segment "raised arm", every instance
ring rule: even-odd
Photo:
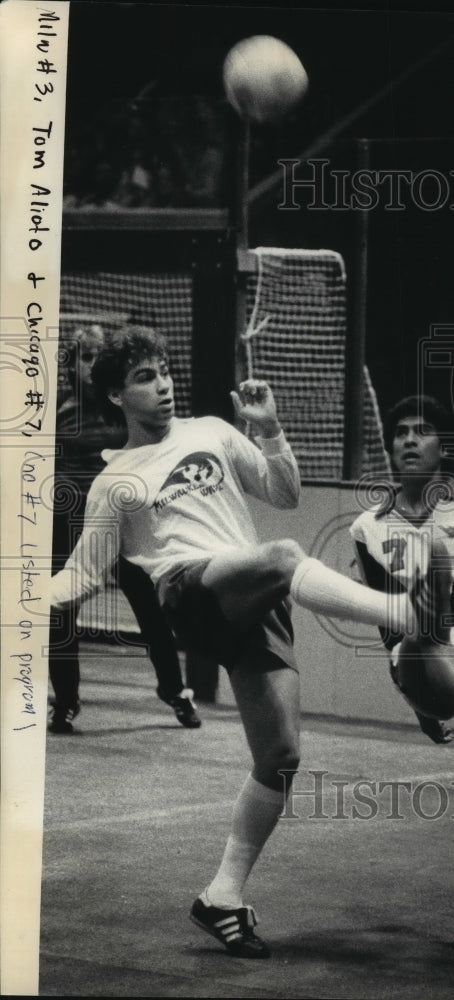
[[[240,384],[238,392],[231,393],[237,415],[243,420],[250,424],[252,431],[256,436],[259,447],[238,431],[231,427],[230,445],[233,462],[242,486],[247,493],[265,501],[278,508],[292,508],[297,506],[301,491],[299,470],[291,448],[286,440],[278,418],[274,396],[268,384],[260,380],[249,379]]]
[[[250,423],[257,434],[262,438],[269,438],[276,437],[282,430],[278,417],[275,400],[270,386],[264,380],[248,379],[239,384],[239,392],[232,391],[231,396],[237,415],[246,422]]]

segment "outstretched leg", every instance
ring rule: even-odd
[[[414,631],[415,616],[407,594],[388,595],[360,584],[326,566],[318,560],[308,556],[293,539],[270,542],[211,559],[202,576],[202,584],[214,593],[226,619],[240,627],[248,627],[290,593],[297,604],[321,613],[374,625],[382,625],[397,633]]]

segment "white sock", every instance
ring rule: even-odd
[[[244,885],[254,864],[283,811],[285,802],[283,791],[277,791],[261,784],[249,775],[241,791],[234,808],[231,834],[229,835],[220,867],[214,879],[207,887],[204,898],[214,906],[227,909],[235,909],[243,905],[242,896]]]
[[[368,624],[387,627],[396,632],[414,633],[416,629],[416,618],[411,602],[406,594],[388,594],[378,591],[356,582],[332,569],[316,559],[307,556],[297,567],[291,580],[290,593],[296,603],[313,611]]]
[[[188,688],[184,687],[180,691],[177,697],[182,698],[186,698],[192,700],[194,697],[194,693],[193,689]]]

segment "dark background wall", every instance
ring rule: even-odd
[[[357,140],[370,138],[370,169],[437,172],[453,187],[444,203],[426,211],[404,184],[403,209],[388,209],[382,192],[377,207],[368,212],[369,254],[366,356],[382,410],[404,393],[415,391],[421,382],[451,405],[451,363],[447,353],[441,366],[425,362],[425,372],[418,368],[421,342],[430,338],[431,324],[454,324],[453,242],[454,164],[453,98],[454,86],[454,10],[357,9],[224,5],[76,2],[71,5],[68,79],[65,199],[68,207],[87,204],[222,205],[228,201],[231,187],[232,141],[231,123],[222,90],[221,66],[228,49],[241,37],[258,33],[276,35],[294,47],[308,71],[311,89],[302,107],[278,127],[254,127],[251,134],[250,183],[252,187],[278,168],[278,159],[300,156],[317,138],[332,130],[338,135],[315,155],[329,158],[329,169],[357,169]],[[299,210],[280,209],[283,189],[281,183],[250,212],[250,245],[325,246],[342,252],[350,274],[357,236],[358,213],[351,208],[308,209],[306,191],[298,193]],[[369,106],[340,130],[339,124],[365,101]],[[423,195],[434,204],[437,200],[429,181]],[[138,184],[134,166],[144,168],[145,181]],[[386,89],[381,99],[371,105],[370,98]],[[194,183],[206,174],[206,185]],[[303,164],[300,177],[309,176]]]

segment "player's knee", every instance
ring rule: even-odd
[[[292,741],[287,741],[271,746],[267,764],[270,773],[277,775],[283,771],[291,773],[298,771],[300,760],[299,749],[297,743]]]
[[[295,772],[298,770],[300,762],[300,755],[298,746],[295,745],[287,748],[283,755],[283,760],[280,767],[281,770],[286,770],[290,772]]]
[[[276,773],[283,783],[285,778],[285,783],[288,789],[291,785],[294,778],[298,771],[300,763],[300,755],[295,749],[294,751],[283,754],[276,767]]]

